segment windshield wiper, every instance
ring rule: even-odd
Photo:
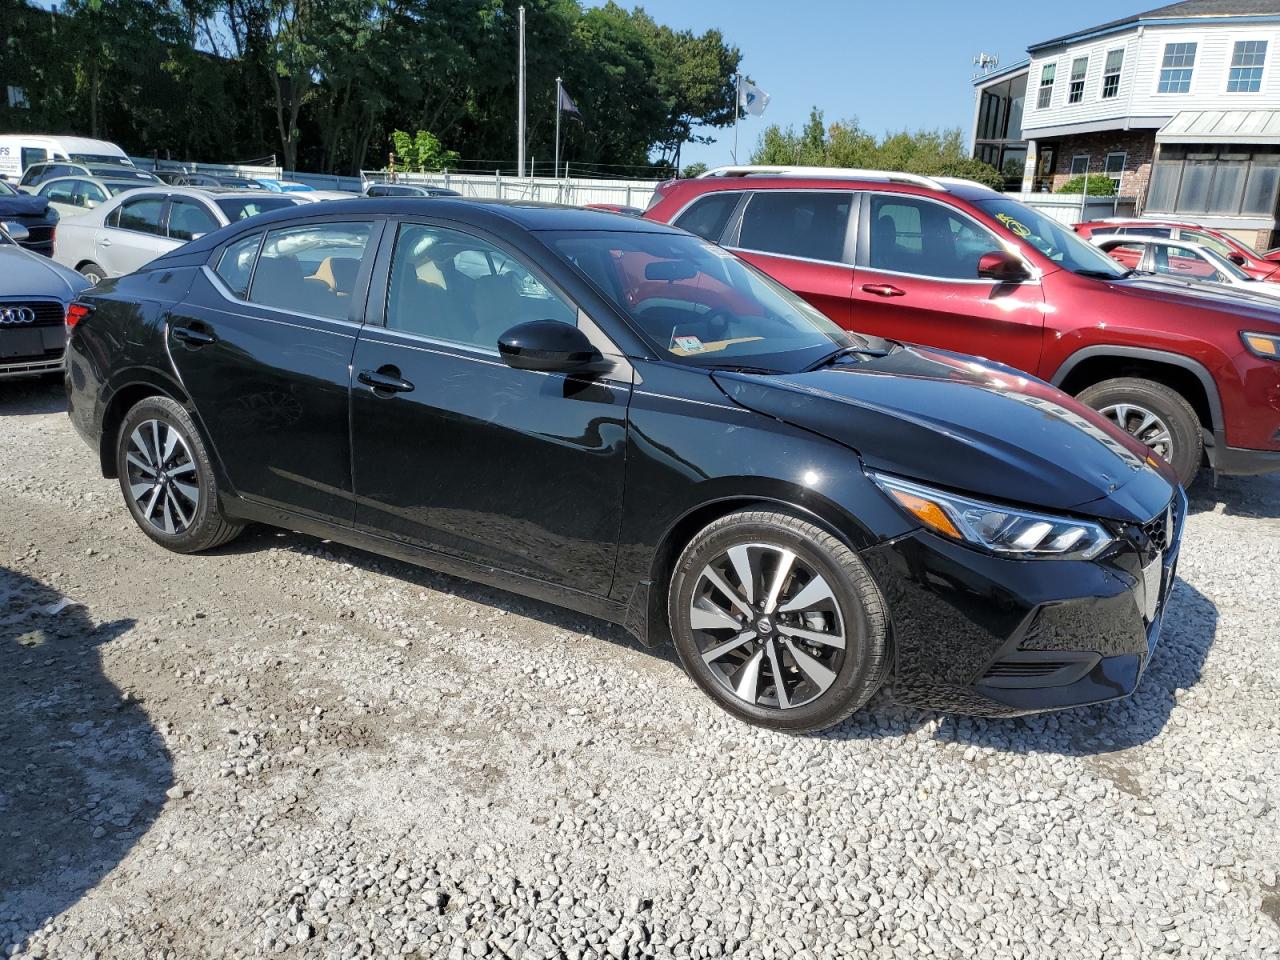
[[[1118,275],[1107,271],[1087,269],[1079,269],[1074,272],[1078,275],[1093,278],[1108,280],[1126,279],[1136,272],[1132,270],[1127,270]]]
[[[845,346],[831,353],[805,368],[804,372],[810,372],[835,363],[844,357],[854,355],[875,358],[888,356],[890,351],[886,349],[854,346]]]
[[[707,369],[748,374],[765,375],[777,375],[783,372],[776,369],[728,363],[716,363],[700,365]]]

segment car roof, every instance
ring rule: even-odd
[[[978,182],[953,177],[932,177],[888,171],[831,168],[785,167],[772,168],[768,167],[729,167],[692,178],[668,181],[669,186],[699,193],[705,192],[772,189],[818,191],[847,190],[851,189],[909,193],[922,196],[955,197],[971,202],[1003,196],[999,192]]]

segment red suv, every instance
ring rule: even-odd
[[[1275,253],[1261,254],[1227,233],[1193,224],[1174,221],[1120,219],[1106,219],[1078,224],[1073,229],[1083,237],[1089,238],[1096,234],[1120,234],[1195,241],[1215,251],[1240,267],[1254,279],[1280,283],[1280,262],[1271,259]]]
[[[850,330],[991,358],[1049,381],[1103,413],[1173,464],[1184,484],[1191,481],[1206,454],[1214,470],[1229,475],[1280,471],[1280,308],[1234,300],[1227,294],[1131,273],[1067,227],[976,182],[884,172],[797,168],[735,167],[661,185],[645,216],[711,239],[768,273]]]

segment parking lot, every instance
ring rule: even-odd
[[[1135,697],[1109,706],[1013,721],[973,720],[896,707],[884,696],[827,735],[791,738],[738,724],[697,691],[668,652],[640,648],[619,628],[535,602],[297,535],[261,529],[207,556],[169,555],[143,537],[67,421],[58,382],[6,383],[0,398],[0,597],[0,951],[24,957],[591,957],[1280,957],[1280,772],[1280,647],[1280,478],[1210,480],[1197,487],[1163,642]]]

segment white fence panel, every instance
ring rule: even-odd
[[[1066,226],[1103,218],[1132,215],[1134,210],[1134,199],[1126,197],[1109,197],[1091,196],[1086,198],[1078,194],[1064,194],[1009,192],[1004,195],[1019,201]]]

